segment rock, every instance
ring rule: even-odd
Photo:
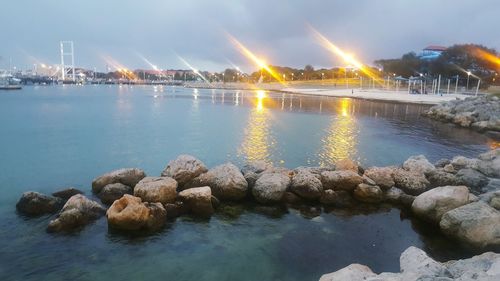
[[[175,203],[168,203],[164,205],[164,207],[167,212],[167,218],[172,219],[170,218],[175,218],[188,213],[189,212],[189,208],[184,202],[180,201],[176,201]]]
[[[110,172],[98,177],[92,181],[92,191],[97,194],[100,192],[103,187],[109,184],[116,183],[121,183],[125,185],[129,186],[133,188],[136,184],[146,176],[144,171],[140,169],[134,168],[124,168],[126,169],[121,169]]]
[[[456,171],[453,165],[452,164],[448,164],[443,167],[443,171],[449,173],[454,173],[452,174],[456,173]]]
[[[469,168],[466,168],[459,170],[456,175],[460,183],[465,185],[473,189],[477,190],[481,190],[481,188],[485,186],[489,183],[489,179],[478,171]]]
[[[425,178],[424,174],[416,172],[409,171],[402,169],[396,169],[394,172],[394,177],[395,185],[401,189],[406,193],[412,195],[418,195],[426,191],[430,185],[430,182]]]
[[[363,183],[363,178],[355,172],[351,170],[343,170],[341,171],[326,171],[321,173],[321,180],[324,189],[344,190],[351,191],[355,189],[359,184]]]
[[[375,181],[365,175],[361,176],[363,177],[363,183],[370,185],[377,185]]]
[[[68,199],[68,200],[63,207],[57,218],[51,221],[48,226],[47,231],[52,232],[64,232],[74,230],[88,224],[104,215],[107,210],[98,203],[89,199],[83,195],[77,194]]]
[[[66,200],[67,200],[74,195],[79,194],[83,194],[83,192],[73,187],[71,187],[52,193],[53,196],[56,197]]]
[[[305,171],[311,173],[320,177],[320,174],[325,171],[331,171],[335,170],[335,168],[334,166],[318,167],[320,166],[314,167],[308,167],[300,166],[302,167],[298,167],[292,171],[296,173],[300,171]]]
[[[480,131],[478,132],[483,132],[487,130],[488,128],[488,121],[479,121],[471,124],[471,127],[475,130]]]
[[[356,281],[363,281],[368,279],[368,278],[376,276],[369,267],[359,264],[352,264],[335,272],[327,274],[322,275],[318,281],[339,281],[343,280]]]
[[[248,173],[252,173],[259,174],[266,170],[271,168],[273,167],[272,164],[262,160],[256,160],[258,161],[253,161],[246,164],[245,164],[241,170],[242,174],[245,175]]]
[[[217,166],[209,170],[206,174],[206,178],[214,196],[221,200],[225,200],[236,201],[240,200],[246,197],[248,188],[248,184],[244,177],[236,166],[230,163],[228,163],[221,165]]]
[[[329,189],[328,190],[324,190],[321,197],[320,198],[320,203],[327,205],[343,208],[352,206],[354,203],[352,198],[349,192],[341,190],[336,191]]]
[[[478,161],[477,166],[477,170],[486,175],[491,177],[500,178],[500,148],[492,151],[482,154],[479,156],[481,160]]]
[[[287,189],[290,183],[290,177],[282,173],[270,173],[264,172],[261,176],[256,182],[254,187],[252,190],[252,194],[257,201],[261,203],[272,203],[281,201],[283,196]]]
[[[244,177],[248,184],[248,188],[251,189],[254,187],[255,183],[260,176],[261,175],[254,172],[249,171],[244,174]]]
[[[458,170],[466,168],[477,169],[478,167],[479,160],[477,159],[467,158],[463,156],[456,156],[451,160],[451,164],[455,170],[459,171]]]
[[[355,172],[358,173],[358,166],[356,163],[349,159],[342,159],[335,162],[335,169],[340,171],[341,170],[350,170]]]
[[[353,194],[355,199],[362,202],[369,203],[378,203],[382,201],[383,201],[383,191],[377,186],[373,186],[362,183],[361,183],[354,189],[354,193]]]
[[[389,189],[395,185],[395,183],[393,179],[394,167],[371,167],[365,171],[364,175],[368,177],[374,181],[379,187],[385,190]]]
[[[162,177],[170,177],[177,181],[179,186],[183,186],[185,184],[203,173],[207,172],[207,168],[203,162],[193,156],[189,155],[180,155],[174,160],[170,161],[166,167],[161,174]]]
[[[440,222],[440,227],[442,232],[467,244],[477,247],[500,246],[500,213],[486,203],[479,201],[456,208],[444,214]]]
[[[400,257],[400,266],[401,274],[404,279],[402,280],[424,280],[417,278],[422,276],[431,277],[435,277],[446,276],[446,267],[429,257],[425,252],[418,248],[411,246],[402,253]]]
[[[54,197],[42,194],[42,193],[30,191],[23,193],[16,205],[17,211],[25,215],[32,216],[36,216],[46,214],[54,213],[61,209],[64,203],[62,199],[57,197]]]
[[[352,264],[336,272],[323,275],[320,280],[355,280],[378,281],[405,281],[409,280],[414,281],[443,281],[462,280],[460,281],[477,280],[488,281],[499,280],[500,276],[500,254],[489,252],[467,259],[442,263],[436,261],[431,258],[422,250],[412,246],[405,250],[400,257],[400,272],[396,273],[385,272],[375,275],[368,267],[357,264]]]
[[[391,203],[399,203],[401,197],[404,193],[401,189],[394,187],[392,187],[385,192],[385,200]]]
[[[439,160],[434,163],[434,166],[437,168],[444,168],[444,166],[445,166],[451,163],[452,162],[448,159],[443,158]]]
[[[132,192],[132,188],[123,184],[119,183],[112,183],[114,184],[109,184],[103,187],[97,196],[98,197],[100,198],[102,203],[109,205],[120,198],[125,194],[131,194]]]
[[[145,177],[135,186],[134,191],[134,196],[140,197],[142,201],[147,202],[158,202],[163,204],[172,203],[176,202],[178,184],[173,178],[167,177]]]
[[[113,203],[106,213],[109,226],[115,229],[126,230],[157,230],[164,226],[167,216],[167,212],[161,203],[143,203],[141,198],[126,194],[121,198]]]
[[[453,122],[463,127],[469,127],[472,123],[476,121],[474,117],[472,112],[463,112],[456,114],[453,119]]]
[[[301,197],[310,200],[315,200],[319,199],[323,190],[322,184],[320,179],[316,176],[309,172],[304,170],[299,170],[292,178],[290,186],[290,190]]]
[[[416,197],[412,204],[412,210],[415,215],[425,220],[435,223],[439,223],[444,213],[469,203],[469,189],[465,186],[443,186],[432,189],[421,194]]]
[[[462,183],[454,174],[446,172],[442,169],[437,169],[433,171],[426,174],[426,177],[430,183],[430,187],[434,187],[450,185],[458,185]]]
[[[435,168],[433,164],[429,162],[425,156],[423,155],[419,155],[417,156],[412,156],[406,160],[403,164],[403,169],[414,172],[418,173],[422,173],[425,174],[435,170]]]
[[[495,196],[497,197],[494,197],[490,200],[489,205],[494,208],[498,210],[500,210],[500,196]]]
[[[187,189],[182,191],[178,194],[178,198],[184,203],[185,203],[190,212],[191,212],[195,215],[203,217],[207,217],[211,216],[214,212],[212,201],[212,195],[210,187],[206,186],[204,187],[200,187]]]
[[[299,196],[292,192],[285,192],[282,198],[282,200],[284,203],[291,204],[298,204],[302,202],[302,200]]]

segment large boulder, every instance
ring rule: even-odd
[[[103,187],[99,193],[97,195],[101,200],[102,203],[109,205],[113,203],[116,200],[122,197],[123,195],[132,193],[132,188],[126,185],[119,183],[112,183],[114,184],[109,184]]]
[[[189,211],[198,216],[204,217],[208,217],[212,215],[214,211],[212,203],[212,195],[211,188],[207,186],[199,187],[187,189],[182,191],[178,194],[178,198],[186,205]]]
[[[98,203],[89,199],[83,195],[78,194],[73,196],[66,202],[58,216],[58,217],[50,222],[47,229],[50,232],[65,232],[80,228],[99,218],[105,214],[106,210]]]
[[[146,177],[139,182],[138,182],[134,189],[134,196],[139,197],[145,202],[158,202],[163,204],[172,203],[176,202],[177,192],[177,188],[178,184],[173,178],[167,177]]]
[[[435,168],[433,164],[429,162],[425,156],[423,155],[419,155],[415,156],[412,156],[406,160],[403,164],[403,169],[407,170],[408,171],[412,171],[418,173],[422,173],[424,174],[432,171],[436,169]]]
[[[215,167],[211,169],[206,173],[199,176],[191,181],[195,183],[193,187],[196,187],[208,185],[211,189],[214,196],[221,200],[237,201],[247,197],[248,184],[245,178],[237,167],[229,162]]]
[[[360,183],[354,190],[353,194],[355,199],[362,202],[369,203],[378,203],[383,201],[384,197],[383,191],[377,186],[367,185],[369,184]]]
[[[432,279],[432,277],[436,277],[445,276],[446,272],[446,268],[445,266],[429,257],[424,251],[418,248],[411,246],[402,253],[400,257],[400,268],[402,280],[438,280],[436,279]],[[425,276],[430,279],[419,279]]]
[[[466,168],[459,170],[456,174],[456,176],[459,182],[471,188],[479,191],[482,187],[486,186],[489,182],[489,179],[484,175],[476,170],[468,168]]]
[[[289,176],[283,173],[269,173],[265,172],[267,173],[263,173],[255,183],[255,185],[252,190],[252,195],[258,202],[263,203],[272,203],[281,201],[283,196],[287,189],[290,183],[290,179]]]
[[[324,205],[334,206],[337,207],[341,208],[350,207],[354,204],[354,201],[352,197],[349,192],[341,190],[333,191],[335,190],[329,189],[328,190],[324,190],[320,198],[320,203]]]
[[[423,173],[413,171],[409,171],[402,169],[396,169],[394,172],[394,177],[395,185],[401,189],[406,193],[412,195],[418,195],[424,192],[429,188],[430,184]]]
[[[359,184],[363,183],[363,177],[351,170],[343,170],[341,171],[326,171],[321,173],[321,180],[324,189],[328,189],[341,190],[351,191],[355,189]]]
[[[167,213],[162,204],[158,203],[147,203],[142,202],[141,198],[126,194],[122,197],[114,202],[108,210],[106,214],[108,220],[108,224],[111,228],[123,230],[156,230],[161,228],[166,223]]]
[[[447,172],[443,169],[440,168],[430,172],[426,174],[426,177],[430,183],[430,187],[434,187],[450,185],[457,185],[461,184],[461,182],[457,177],[455,174]]]
[[[500,212],[483,202],[479,201],[480,202],[474,202],[454,209],[444,214],[440,222],[440,227],[442,232],[467,244],[477,247],[500,246]]]
[[[97,194],[100,192],[103,187],[109,184],[116,183],[121,183],[125,185],[129,186],[133,188],[136,184],[146,176],[145,172],[143,170],[135,168],[124,168],[107,173],[94,179],[92,183],[92,191]]]
[[[416,197],[412,204],[412,210],[415,215],[430,222],[439,223],[443,214],[451,210],[469,203],[469,189],[465,186],[443,186],[432,189],[421,194]]]
[[[388,202],[395,204],[400,204],[406,207],[411,207],[412,204],[415,199],[415,196],[406,194],[405,192],[398,188],[394,187],[393,187],[386,191],[384,195],[384,199]]]
[[[254,173],[259,174],[263,172],[268,169],[272,168],[273,166],[269,162],[261,160],[256,160],[258,161],[252,161],[248,163],[245,164],[241,170],[242,174],[245,175],[248,173]]]
[[[207,168],[203,162],[193,156],[189,155],[180,155],[174,160],[170,161],[166,167],[161,174],[162,177],[170,177],[176,180],[179,186],[183,187],[182,186],[203,173],[207,172]]]
[[[457,156],[452,159],[450,164],[452,165],[454,169],[458,171],[458,170],[466,168],[477,169],[478,167],[479,160],[477,159],[469,158],[462,156]]]
[[[64,203],[64,202],[61,198],[50,196],[37,192],[30,191],[23,193],[16,205],[17,211],[25,215],[32,216],[36,216],[46,214],[54,213],[61,209]]]
[[[497,149],[489,151],[489,152],[479,155],[479,158],[478,165],[477,169],[484,174],[491,177],[500,178],[500,148],[497,148]]]
[[[84,193],[80,190],[74,187],[69,187],[52,193],[52,196],[60,198],[64,200],[67,200],[74,195],[78,194],[82,194]]]
[[[321,181],[318,176],[311,173],[306,170],[298,170],[298,172],[293,175],[290,186],[290,190],[301,197],[310,200],[315,200],[319,199],[322,193],[323,189]]]
[[[366,172],[363,174],[375,182],[376,185],[385,190],[389,189],[395,185],[394,178],[393,180],[394,167],[372,167],[364,171]]]

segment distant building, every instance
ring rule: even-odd
[[[422,52],[419,57],[423,60],[433,60],[439,57],[442,53],[444,51],[447,49],[446,47],[434,45],[430,45],[422,50]]]

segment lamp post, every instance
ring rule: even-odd
[[[468,91],[469,85],[469,81],[471,73],[469,70],[467,73],[468,77],[467,75],[467,80],[466,91]]]

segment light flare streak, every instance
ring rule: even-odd
[[[209,85],[211,85],[210,81],[205,78],[199,71],[188,63],[185,59],[178,55],[176,56],[188,67],[198,76],[205,82]]]

